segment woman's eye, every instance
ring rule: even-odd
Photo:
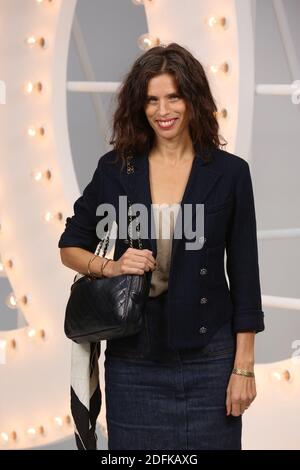
[[[174,101],[175,99],[175,101],[180,98],[178,95],[173,95],[175,96],[171,96],[170,95],[169,100]],[[157,101],[157,99],[155,98],[150,98],[146,101],[149,103],[156,103]]]

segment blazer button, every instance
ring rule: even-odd
[[[208,299],[206,297],[202,297],[204,298],[201,298],[200,302],[202,303],[200,304],[204,304],[208,302]]]
[[[207,332],[207,328],[203,326],[199,329],[199,333],[201,334],[205,334]]]
[[[201,276],[202,275],[206,275],[207,273],[207,269],[206,268],[202,268],[200,271]]]

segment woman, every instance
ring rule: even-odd
[[[108,341],[105,353],[105,380],[108,445],[109,450],[142,449],[241,449],[242,415],[256,397],[254,370],[254,334],[264,330],[259,275],[254,200],[249,166],[243,159],[221,149],[215,105],[203,67],[190,52],[176,43],[152,48],[136,60],[119,93],[117,110],[114,115],[112,143],[114,148],[100,159],[92,180],[74,206],[74,216],[67,218],[66,228],[59,242],[63,264],[86,275],[89,262],[99,241],[96,232],[98,205],[105,202],[120,210],[119,195],[126,195],[135,203],[142,203],[154,219],[150,218],[152,236],[142,237],[143,248],[128,248],[128,240],[117,236],[113,260],[109,261],[98,256],[90,263],[89,268],[94,275],[111,277],[126,273],[133,274],[149,273],[151,282],[145,310],[144,327],[140,333],[132,336]],[[174,236],[178,216],[183,217],[185,228],[193,229],[196,223],[192,247],[187,248],[187,240],[193,239],[184,232],[179,238]],[[196,209],[199,204],[204,204],[204,232],[199,232]],[[132,156],[133,170],[129,175],[124,170],[127,155]],[[224,249],[230,289],[227,283],[224,271]],[[162,236],[165,219],[170,236]]]

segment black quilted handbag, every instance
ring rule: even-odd
[[[64,329],[66,336],[77,343],[95,342],[137,334],[143,328],[143,316],[144,306],[149,293],[150,285],[150,270],[142,275],[124,274],[109,278],[96,278],[84,275],[75,281],[77,274],[74,279],[66,308],[65,316]],[[99,254],[105,240],[103,256],[106,255],[109,240],[109,236],[103,238],[99,243],[94,254]],[[132,223],[131,205],[129,200],[129,208],[130,228]],[[129,167],[127,159],[127,172],[133,172],[133,166]],[[139,233],[138,239],[139,249],[143,249]],[[131,234],[129,234],[130,247],[134,247]]]

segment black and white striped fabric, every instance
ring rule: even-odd
[[[74,430],[76,442],[78,450],[97,450],[96,422],[101,409],[102,399],[99,378],[99,359],[101,351],[101,343],[92,343],[78,344],[72,341],[71,360],[71,411],[74,422]]]
[[[93,450],[97,449],[97,439],[96,428],[97,418],[101,409],[102,400],[99,376],[99,359],[101,351],[101,342],[95,343],[85,343],[79,344],[72,341],[71,358],[71,413],[73,418],[76,443],[78,450]],[[109,230],[98,244],[93,254],[100,255],[102,249],[102,255],[107,257],[106,252],[109,245]],[[76,282],[83,274],[77,273],[73,282]],[[104,242],[108,241],[108,245]]]

